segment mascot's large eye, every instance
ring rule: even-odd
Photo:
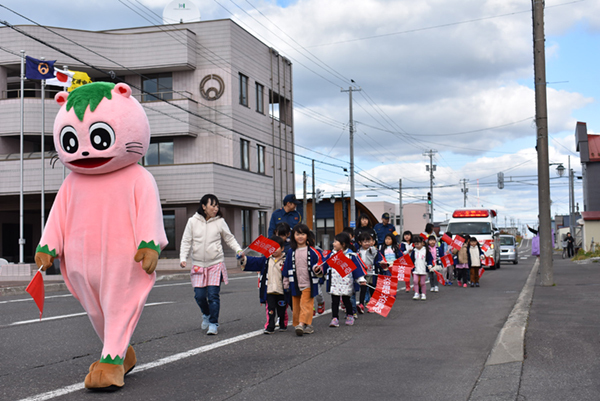
[[[63,150],[68,153],[73,154],[78,151],[78,140],[76,130],[71,126],[66,126],[61,130],[60,137],[60,143]]]
[[[113,129],[106,123],[102,122],[98,122],[91,125],[90,130],[90,137],[91,143],[94,148],[98,150],[106,150],[114,144],[115,140],[115,135]]]

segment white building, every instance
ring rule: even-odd
[[[19,232],[20,152],[20,50],[37,59],[57,60],[56,67],[66,65],[70,70],[86,72],[95,81],[125,82],[132,87],[134,95],[143,105],[149,118],[152,136],[150,148],[143,161],[157,181],[170,245],[160,256],[176,257],[186,220],[197,210],[199,199],[206,193],[214,193],[221,201],[225,218],[239,243],[247,244],[260,233],[266,233],[270,212],[280,207],[284,195],[294,192],[294,151],[292,66],[290,61],[230,20],[217,20],[180,24],[94,32],[60,28],[51,28],[58,36],[38,26],[19,26],[18,29],[61,50],[57,51],[25,35],[7,27],[0,28],[0,44],[15,53],[0,52],[0,223],[0,257],[17,262]],[[41,82],[27,80],[25,85],[24,130],[24,202],[25,262],[31,261],[41,233]],[[63,167],[59,161],[50,159],[53,153],[52,126],[58,107],[53,98],[58,88],[47,86],[45,105],[45,213],[46,217],[63,179]]]
[[[428,212],[429,205],[426,203],[411,203],[403,205],[404,224],[402,230],[404,231],[408,230],[415,234],[423,232],[425,228],[426,224],[430,222]],[[374,202],[362,202],[375,216],[381,223],[381,216],[385,213],[390,213],[390,222],[395,226],[397,231],[400,233],[400,221],[399,204],[385,201],[378,201]]]

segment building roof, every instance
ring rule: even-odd
[[[594,135],[588,134],[589,161],[594,162],[599,162],[600,160],[600,135]]]
[[[584,221],[600,221],[600,211],[588,211],[584,212],[581,212],[582,216]]]

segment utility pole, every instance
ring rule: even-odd
[[[312,163],[312,230],[315,236],[315,242],[316,240],[317,235],[316,224],[316,194],[315,173],[315,161],[313,158]]]
[[[532,0],[533,28],[534,74],[536,108],[537,148],[538,156],[538,186],[540,250],[540,269],[542,286],[550,286],[554,285],[553,272],[551,225],[549,167],[548,142],[548,127],[546,85],[545,58],[544,11],[544,0]]]
[[[350,86],[348,90],[341,89],[341,92],[349,92],[349,132],[350,154],[350,190],[351,194],[350,198],[350,227],[355,229],[356,225],[355,220],[356,216],[355,207],[355,193],[354,170],[354,131],[353,110],[352,91],[361,91],[360,87],[357,89]]]
[[[399,226],[399,230],[401,236],[403,232],[404,231],[403,220],[403,211],[402,192],[402,179],[399,179]]]
[[[307,225],[307,180],[306,171],[303,171],[303,223]]]
[[[430,190],[431,196],[430,213],[430,221],[433,225],[434,218],[434,214],[433,213],[434,209],[433,194],[433,183],[434,177],[433,173],[436,169],[436,167],[433,163],[433,157],[437,152],[437,150],[430,149],[430,150],[423,153],[423,156],[426,156],[430,159],[429,163],[426,167],[426,171],[429,171],[430,175]]]
[[[570,154],[568,157],[569,182],[569,228],[570,232],[573,237],[575,236],[574,223],[573,218],[574,220],[574,173],[571,168],[570,159]]]
[[[463,191],[463,199],[464,197],[463,207],[467,208],[466,207],[467,197],[468,189],[466,186],[468,181],[470,181],[467,179],[464,179],[460,180],[460,184],[464,187],[461,190],[462,193]]]

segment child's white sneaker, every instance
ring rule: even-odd
[[[422,294],[421,295],[421,300],[426,300],[426,294],[424,293]]]
[[[413,300],[418,300],[420,297],[419,293],[415,293],[413,297]]]

